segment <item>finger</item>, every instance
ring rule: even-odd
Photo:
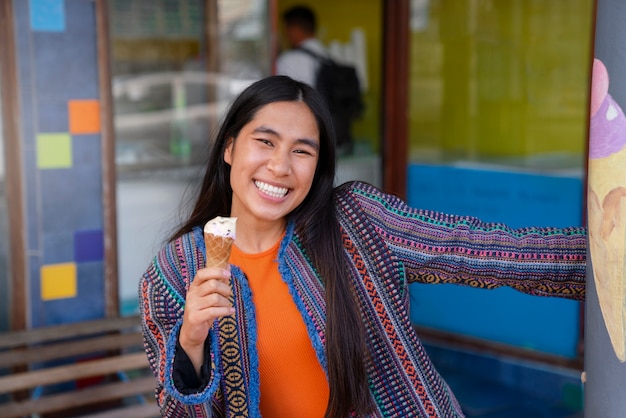
[[[228,307],[232,306],[230,299],[226,296],[217,293],[213,293],[208,295],[201,297],[197,299],[194,305],[197,309],[201,310],[206,309],[212,307]]]
[[[203,297],[213,294],[218,294],[223,296],[227,298],[232,295],[232,289],[230,284],[217,280],[213,279],[204,282],[196,287],[194,291],[198,296]]]
[[[222,269],[222,277],[218,279],[227,284],[229,284],[231,279],[232,274],[231,269],[229,264],[226,269]]]
[[[236,310],[231,306],[215,306],[208,308],[203,312],[209,319],[209,320],[234,314]]]
[[[185,316],[185,319],[192,328],[198,327],[205,328],[203,324],[210,323],[216,318],[233,314],[236,309],[228,303],[223,304],[213,305],[208,305],[198,309],[189,310]]]
[[[197,286],[209,280],[218,280],[225,283],[229,282],[231,274],[229,268],[225,269],[214,267],[207,268],[203,268],[198,270],[195,277],[191,284],[192,286],[195,285]]]
[[[232,306],[230,299],[217,293],[213,293],[203,296],[193,295],[187,299],[187,303],[185,309],[185,314],[192,314],[195,312],[204,310],[215,306],[220,307],[228,307]]]

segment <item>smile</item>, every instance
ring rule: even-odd
[[[271,197],[278,198],[284,197],[288,193],[288,189],[286,188],[273,186],[259,181],[255,181],[254,183],[257,188],[262,192],[267,195]]]

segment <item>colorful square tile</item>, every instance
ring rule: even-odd
[[[66,1],[65,7],[66,19],[67,24],[65,31],[72,36],[77,37],[89,37],[94,36],[97,27],[96,16],[96,8],[93,1],[77,1]]]
[[[77,272],[75,263],[61,263],[63,264],[43,265],[41,268],[41,297],[44,301],[57,299],[74,298],[77,294]]]
[[[83,135],[72,135],[72,154],[74,167],[78,169],[88,166],[93,167],[102,167],[102,155],[101,136],[98,134],[85,134]]]
[[[72,166],[72,157],[71,136],[66,133],[48,133],[44,134],[38,134],[36,139],[37,149],[37,166],[41,169],[64,168],[68,168]]]
[[[104,239],[102,230],[85,230],[81,231],[76,231],[74,235],[74,260],[78,263],[94,261],[102,261],[104,257]]]
[[[65,19],[64,0],[30,0],[30,23],[32,31],[61,32],[65,30]]]
[[[69,130],[70,134],[87,134],[100,132],[100,112],[99,101],[95,100],[70,100],[68,104]]]
[[[77,264],[78,284],[80,290],[79,299],[83,301],[85,313],[93,309],[97,312],[104,314],[105,298],[105,284],[104,261],[95,262],[81,263]]]
[[[47,224],[41,225],[42,231],[40,231],[43,248],[42,255],[42,263],[48,265],[71,262],[74,261],[74,235],[72,230],[68,229],[59,231],[51,232],[47,230]]]
[[[68,121],[68,108],[65,100],[61,99],[62,100],[45,101],[39,100],[36,110],[37,118],[37,123],[36,127],[39,132],[67,132],[69,128]]]

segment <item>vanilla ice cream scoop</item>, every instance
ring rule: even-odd
[[[213,235],[235,239],[237,217],[222,217],[218,216],[207,222],[204,227],[204,233],[212,234]]]

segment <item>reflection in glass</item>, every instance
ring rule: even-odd
[[[211,135],[232,98],[250,83],[270,73],[269,34],[266,2],[261,0],[115,0],[110,3],[110,30],[112,85],[114,102],[116,141],[118,246],[121,303],[123,314],[136,308],[137,281],[152,257],[177,221],[178,210],[183,202],[185,189],[197,185],[201,168],[208,155]]]
[[[196,0],[172,1],[129,1],[119,0],[111,3],[111,19],[112,82],[115,107],[116,157],[118,170],[125,171],[201,164],[206,153],[209,134],[229,100],[247,84],[269,72],[264,1],[208,1]]]
[[[539,168],[559,166],[580,168],[583,163],[586,133],[586,107],[589,64],[592,0],[555,1],[543,2],[521,0],[500,2],[496,1],[443,0],[412,0],[410,78],[410,158],[411,162],[438,161],[470,161]]]

